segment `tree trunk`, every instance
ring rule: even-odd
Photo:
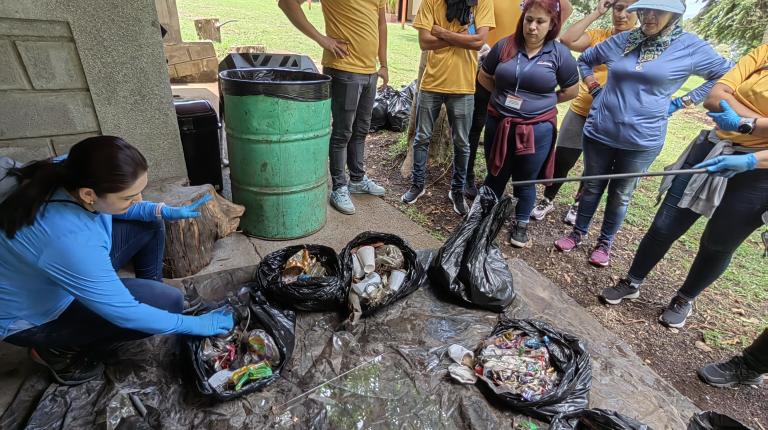
[[[452,153],[451,138],[451,131],[448,122],[444,105],[434,125],[432,136],[430,143],[429,160],[429,164],[434,164],[443,165],[449,160]],[[408,144],[406,157],[401,166],[401,176],[404,178],[409,178],[412,172],[413,158],[413,140],[416,132],[418,107],[417,104],[419,98],[420,90],[417,90],[414,99],[407,134],[407,142]],[[427,51],[422,51],[420,59],[417,80],[417,88],[420,88],[420,83],[426,66],[427,56]]]
[[[765,30],[763,34],[762,43],[768,43],[768,25],[767,25]]]
[[[170,206],[183,206],[191,203],[206,194],[212,194],[214,198],[198,208],[201,214],[198,218],[175,221],[165,221],[166,237],[163,271],[166,278],[178,278],[193,275],[209,264],[213,257],[213,247],[216,240],[227,236],[236,230],[239,223],[239,218],[244,212],[244,207],[230,202],[217,194],[211,185],[185,186],[185,180],[173,180],[151,185],[143,194],[147,200],[165,203]]]
[[[212,18],[210,19],[198,19],[194,20],[195,27],[199,40],[210,40],[216,42],[221,42],[221,35],[219,23],[219,18]]]

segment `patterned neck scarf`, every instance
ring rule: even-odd
[[[640,47],[640,54],[638,60],[638,64],[654,60],[660,56],[670,45],[676,39],[681,36],[683,32],[679,19],[669,25],[657,35],[650,37],[645,35],[639,27],[631,31],[626,44],[623,55],[626,55],[638,47]]]

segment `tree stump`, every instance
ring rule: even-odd
[[[185,186],[187,179],[178,179],[151,185],[142,193],[148,201],[163,202],[169,206],[182,206],[190,204],[206,194],[211,194],[214,198],[198,208],[201,214],[198,218],[175,221],[165,221],[166,239],[163,266],[163,273],[165,278],[178,278],[193,275],[209,264],[213,257],[213,250],[215,241],[227,236],[237,229],[240,217],[244,212],[245,208],[229,201],[217,194],[211,185]]]
[[[219,18],[210,18],[208,19],[195,19],[194,22],[199,41],[200,40],[209,40],[217,42],[221,42],[221,35],[219,22]]]

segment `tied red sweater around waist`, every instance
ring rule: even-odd
[[[514,155],[529,155],[535,153],[535,146],[533,125],[544,122],[550,122],[553,127],[552,144],[544,166],[537,179],[552,179],[554,174],[555,144],[557,137],[557,109],[554,108],[540,115],[530,119],[502,116],[489,102],[488,109],[488,114],[501,120],[495,134],[489,157],[489,171],[493,176],[497,176],[503,167],[507,156],[509,132],[513,125],[515,126],[515,142]]]

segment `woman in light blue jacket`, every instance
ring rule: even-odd
[[[578,61],[583,80],[594,98],[584,129],[583,147],[586,176],[616,173],[634,173],[646,171],[660,152],[665,140],[668,117],[678,109],[702,102],[716,81],[732,67],[732,63],[715,53],[708,43],[689,33],[684,32],[679,24],[686,7],[682,0],[640,0],[627,9],[638,13],[641,28],[619,34],[584,52]],[[586,181],[573,232],[555,242],[555,247],[564,252],[571,251],[582,243],[604,191],[608,188],[607,203],[600,235],[589,259],[590,264],[602,267],[609,265],[612,242],[625,217],[629,202],[637,184],[637,179]],[[692,74],[703,77],[707,82],[680,98],[671,101],[672,96]],[[593,77],[593,67],[602,64],[608,66],[608,79],[604,89]]]

